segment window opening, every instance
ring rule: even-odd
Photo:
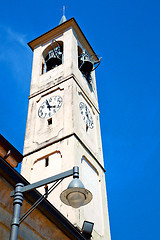
[[[82,51],[79,46],[78,51],[78,65],[79,69],[90,85],[92,85],[92,81],[91,72],[95,70],[99,65],[101,61],[101,58],[97,55],[96,54],[92,55],[89,54],[86,49],[82,49],[84,50]],[[93,59],[96,58],[97,60]]]
[[[48,119],[48,125],[51,125],[52,123],[52,118]]]
[[[44,190],[45,188],[46,199],[48,196],[48,185],[45,185]]]
[[[87,123],[86,126],[86,132],[87,132],[89,127]]]
[[[44,61],[42,65],[42,74],[45,73],[58,66],[61,64],[62,64],[63,58],[63,43],[60,41],[58,42],[54,40],[55,41],[52,41],[51,45],[46,49],[43,55]]]
[[[47,156],[45,159],[45,167],[49,166],[49,158]]]

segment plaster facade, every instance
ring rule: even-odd
[[[81,228],[84,220],[94,222],[93,240],[110,240],[110,233],[106,191],[103,159],[99,118],[99,112],[96,87],[95,72],[91,72],[92,82],[92,87],[82,74],[78,67],[78,51],[85,48],[91,56],[94,52],[74,19],[70,19],[49,32],[43,35],[29,43],[30,46],[33,50],[33,64],[29,103],[28,114],[24,147],[24,158],[22,164],[22,175],[31,183],[73,168],[73,166],[79,166],[80,170],[80,178],[84,184],[93,194],[93,200],[87,205],[78,209],[74,209],[60,202],[59,195],[68,185],[71,179],[64,180],[47,199],[77,227]],[[45,73],[42,72],[43,58],[43,53],[51,44],[53,40],[63,43],[63,55],[62,64]],[[63,100],[61,108],[51,117],[53,123],[49,124],[49,119],[40,118],[37,113],[39,108],[46,100],[59,95]],[[91,113],[93,121],[93,128],[88,127],[82,116],[80,108],[81,103],[85,104]],[[44,188],[40,188],[39,191],[44,194]]]

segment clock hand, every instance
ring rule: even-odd
[[[89,117],[88,112],[89,111],[84,112],[86,113],[87,119]]]
[[[46,98],[47,109],[48,107],[50,111],[51,106],[52,107],[49,103],[47,99]]]
[[[88,114],[88,110],[86,105],[85,107],[85,111],[87,118],[89,115]]]
[[[46,103],[49,108],[50,106],[50,105],[47,99],[46,98]]]
[[[50,104],[50,108],[55,108],[56,106],[57,105],[51,106]]]

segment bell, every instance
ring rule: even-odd
[[[50,52],[49,50],[48,54],[45,59],[46,64],[47,68],[47,72],[48,71],[54,68],[55,67],[60,65],[61,63],[62,65],[62,53],[60,47],[55,47],[57,48],[53,48]]]
[[[90,73],[92,70],[94,65],[93,64],[90,60],[84,60],[84,61],[80,67],[80,71],[84,73]]]
[[[88,53],[85,51],[80,55],[79,60],[79,68],[82,73],[86,75],[87,74],[89,74],[92,70],[94,66],[94,62],[93,61],[90,57]]]

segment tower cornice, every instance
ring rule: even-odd
[[[46,144],[46,142],[37,147],[35,150],[31,151],[26,154],[23,155],[24,158],[47,147],[52,145],[58,142],[60,142],[65,139],[69,139],[71,137],[75,137],[80,143],[89,153],[94,159],[96,162],[100,167],[103,171],[105,173],[106,171],[103,165],[99,162],[98,155],[93,152],[83,141],[75,132],[72,133],[62,138],[56,139],[57,140],[53,139],[49,140]]]
[[[53,39],[59,35],[61,34],[68,29],[72,27],[74,30],[80,42],[83,43],[83,47],[87,50],[90,55],[95,55],[95,60],[98,60],[93,49],[82,31],[78,24],[74,18],[70,18],[70,19],[52,29],[36,38],[28,43],[29,46],[32,50],[33,51],[35,47],[41,44],[43,44],[48,41]]]
[[[46,92],[47,95],[49,91],[53,91],[51,90],[53,89],[61,83],[62,83],[71,79],[72,78],[73,78],[77,85],[78,85],[85,96],[85,97],[90,104],[94,106],[94,107],[98,113],[99,115],[100,113],[100,111],[98,105],[94,103],[93,99],[88,95],[90,94],[87,94],[83,87],[79,82],[75,75],[74,74],[70,75],[63,79],[59,81],[56,81],[55,84],[54,82],[52,86],[46,87],[46,86],[38,91],[30,95],[29,96],[28,98],[30,99],[38,95],[42,94]],[[55,90],[57,90],[56,88]]]

